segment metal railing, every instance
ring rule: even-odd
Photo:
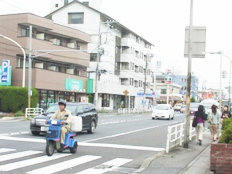
[[[41,108],[26,108],[25,117],[27,118],[29,115],[31,117],[39,115],[43,113],[43,109]]]
[[[169,150],[177,145],[180,145],[181,146],[183,141],[184,135],[185,126],[186,122],[184,122],[182,123],[170,126],[168,126],[167,136],[166,147],[166,153],[169,153]],[[192,119],[190,122],[190,126],[189,139],[192,140],[192,138],[195,134],[194,135],[195,131],[195,128],[192,127]]]
[[[118,110],[118,114],[122,114],[135,113],[141,113],[145,111],[143,109],[133,108],[128,109],[130,108],[119,108]]]

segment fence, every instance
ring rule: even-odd
[[[141,113],[145,110],[141,109],[133,108],[128,109],[130,108],[119,108],[118,110],[118,114],[122,114],[133,113]]]
[[[43,109],[41,108],[26,108],[25,116],[27,119],[28,116],[32,116],[31,117],[39,115],[43,113]]]
[[[177,145],[180,145],[181,146],[183,141],[184,135],[185,126],[186,122],[184,122],[182,123],[170,126],[168,126],[167,138],[166,147],[166,153],[169,153],[169,150],[173,147]],[[195,128],[192,127],[192,121],[191,119],[190,124],[189,139],[192,140],[192,138],[195,134],[194,135],[195,131]]]

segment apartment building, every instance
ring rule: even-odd
[[[97,52],[98,52],[97,48],[99,41],[99,33],[101,40],[101,44],[105,51],[103,55],[101,56],[99,66],[100,72],[107,72],[99,74],[98,89],[99,96],[97,109],[101,109],[110,110],[129,106],[128,99],[124,94],[123,91],[129,91],[130,101],[131,107],[142,107],[142,101],[144,97],[143,93],[144,85],[146,85],[146,98],[152,102],[153,98],[154,76],[154,71],[152,54],[154,53],[154,45],[123,25],[118,21],[109,25],[105,21],[113,21],[113,18],[101,12],[101,0],[89,0],[81,1],[73,0],[66,1],[56,0],[52,0],[51,9],[56,11],[54,11],[45,17],[51,19],[56,23],[78,29],[91,35],[91,43],[88,44],[88,48],[90,55],[90,64],[88,70],[90,72],[89,77],[95,79]],[[146,75],[146,84],[145,83],[145,73]]]
[[[32,41],[32,47],[33,51],[32,55],[34,56],[32,63],[32,86],[38,90],[39,94],[39,102],[38,100],[39,107],[46,109],[50,104],[56,102],[60,99],[64,99],[71,102],[80,101],[82,96],[86,96],[87,68],[89,65],[90,55],[86,52],[80,51],[80,49],[87,50],[87,46],[91,39],[89,35],[79,30],[56,24],[51,20],[31,14],[16,14],[12,15],[4,15],[0,16],[0,34],[1,34],[14,40],[20,44],[24,49],[27,55],[26,62],[26,87],[28,83],[28,59],[29,50],[28,52],[29,42],[29,27],[31,24],[33,28]],[[13,43],[5,39],[0,37],[0,60],[4,59],[9,60],[12,67],[12,86],[22,86],[23,66],[23,55],[21,50]],[[58,52],[54,52],[46,53],[46,51],[42,52],[36,52],[36,50],[61,50]],[[72,51],[64,52],[71,49]]]

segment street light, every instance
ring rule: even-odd
[[[231,79],[231,69],[232,59],[224,54],[222,51],[217,51],[219,52],[203,52],[203,54],[220,54],[220,82],[219,86],[220,84],[219,88],[220,92],[219,90],[219,98],[220,110],[222,106],[222,56],[223,56],[227,57],[230,61],[230,66],[229,81],[229,86],[230,88]],[[230,104],[230,89],[229,90],[229,106]],[[230,109],[230,106],[229,107]]]
[[[25,51],[20,44],[15,41],[12,39],[1,34],[0,33],[0,37],[1,37],[10,41],[17,45],[22,51],[23,53],[24,58],[23,67],[23,71],[22,86],[24,89],[25,85],[25,66],[26,56]]]

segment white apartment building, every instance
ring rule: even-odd
[[[88,71],[93,72],[89,74],[90,78],[95,79],[97,52],[98,52],[97,48],[99,41],[99,34],[100,32],[101,43],[105,50],[104,55],[101,56],[99,66],[99,70],[106,70],[106,73],[99,75],[98,90],[99,96],[97,109],[111,110],[123,107],[128,108],[128,97],[125,97],[124,92],[125,90],[129,91],[130,101],[130,107],[143,108],[142,101],[144,97],[144,92],[145,72],[146,74],[146,98],[152,101],[153,97],[153,92],[155,88],[154,81],[154,63],[153,59],[150,55],[154,54],[154,46],[149,42],[126,27],[118,22],[111,24],[110,26],[105,24],[105,22],[114,19],[101,12],[101,0],[79,0],[81,1],[73,0],[51,0],[51,8],[52,12],[45,17],[52,19],[56,23],[80,30],[91,35],[91,42],[88,46],[88,51],[90,54],[91,60]],[[72,44],[75,48],[79,46],[78,41]],[[146,60],[147,62],[147,69],[146,66]]]

